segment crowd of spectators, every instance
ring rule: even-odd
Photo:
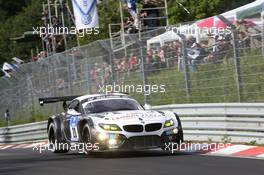
[[[58,28],[63,26],[62,23],[61,17],[56,15],[53,11],[53,9],[51,9],[51,16],[49,16],[49,13],[48,8],[46,5],[42,12],[42,16],[43,26],[41,26],[46,28],[46,33],[43,31],[41,32],[46,34],[44,34],[41,36],[42,40],[45,45],[45,51],[42,51],[33,56],[32,59],[33,61],[37,61],[48,56],[49,55],[56,53],[61,52],[65,50],[64,45],[64,37],[61,35],[54,35],[50,34],[53,32],[47,32],[50,28],[54,28],[52,29]],[[63,10],[65,1],[62,6],[58,5],[59,6],[58,10],[58,14]],[[55,2],[54,0],[50,0],[49,4],[54,4]]]
[[[97,88],[101,86],[102,85],[110,83],[112,76],[112,69],[110,65],[108,63],[104,62],[101,67],[100,65],[99,67],[99,64],[97,63],[94,64],[90,71],[90,76],[92,81],[95,85]]]
[[[228,33],[224,34],[220,34],[216,35],[210,34],[205,38],[203,38],[198,43],[194,37],[187,37],[187,44],[186,53],[188,58],[187,63],[191,70],[195,70],[200,64],[215,63],[221,63],[233,56],[233,44],[232,33]],[[179,40],[175,40],[175,41],[163,44],[163,46],[151,48],[148,49],[146,55],[144,56],[145,62],[145,69],[155,72],[160,69],[171,67],[177,65],[179,70],[183,70],[183,57],[182,44]],[[235,23],[237,29],[238,35],[238,39],[239,47],[245,49],[250,48],[252,49],[261,47],[261,41],[260,30],[254,23],[248,21],[242,20]],[[126,58],[116,59],[114,63],[116,72],[125,72],[134,71],[140,68],[140,64],[141,62],[139,53],[135,53],[130,55],[130,57]]]

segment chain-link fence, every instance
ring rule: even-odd
[[[235,29],[230,35],[220,36],[209,36],[198,43],[193,38],[178,34],[179,38],[165,43],[148,46],[146,41],[165,32],[165,29],[160,29],[138,34],[130,35],[125,35],[126,45],[113,50],[110,45],[110,40],[97,41],[91,44],[77,48],[75,48],[50,56],[39,61],[23,64],[17,71],[13,73],[12,78],[2,77],[0,80],[0,106],[1,116],[8,108],[12,117],[28,117],[36,114],[49,115],[63,111],[62,110],[61,104],[53,104],[41,109],[38,103],[38,98],[43,97],[47,97],[101,93],[117,91],[129,93],[143,104],[148,103],[152,105],[172,104],[181,103],[204,103],[227,102],[264,102],[264,60],[262,52],[262,35],[261,31],[243,36]],[[261,29],[257,26],[254,27]]]

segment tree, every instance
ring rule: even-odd
[[[169,0],[168,3],[170,24],[177,24],[179,23],[192,21],[209,17],[217,15],[230,10],[249,3],[255,1],[253,0],[245,0],[241,1],[231,0],[176,0]],[[189,15],[179,4],[180,2],[190,13]]]
[[[1,28],[0,29],[0,63],[3,63],[5,61],[9,61],[12,57],[16,56],[21,58],[27,61],[30,57],[30,49],[34,47],[35,43],[23,44],[14,44],[10,39],[10,38],[17,37],[21,35],[26,31],[31,31],[33,30],[33,26],[37,26],[41,25],[42,0],[32,0],[30,4],[27,0],[28,5],[16,13],[12,14],[10,8],[12,9],[14,4],[10,3],[6,3],[5,5],[7,6],[5,11],[1,11],[1,13],[5,13],[7,14],[11,13],[12,15],[8,16],[8,18],[4,20]],[[22,51],[20,52],[18,54],[18,51]],[[2,5],[1,8],[3,8]],[[26,2],[25,0],[24,3]]]
[[[12,1],[0,0],[0,22],[2,22],[9,18],[9,17],[17,15],[22,10],[25,5],[29,3],[29,1],[27,0]]]

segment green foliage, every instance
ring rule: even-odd
[[[248,145],[257,145],[257,141],[255,140],[251,140],[253,141],[250,141]]]
[[[2,26],[0,29],[0,63],[4,63],[3,62],[11,59],[12,57],[17,56],[25,60],[31,59],[30,58],[30,49],[35,48],[37,44],[38,45],[40,46],[41,42],[36,42],[27,44],[23,43],[18,43],[16,44],[11,41],[10,38],[21,36],[24,32],[28,31],[32,31],[34,26],[38,26],[41,24],[42,0],[34,0],[26,7],[21,10],[23,11],[18,12],[18,14],[14,16],[10,16],[4,21],[2,21]],[[0,12],[4,13],[6,12],[2,11]]]
[[[175,24],[185,22],[193,21],[199,19],[201,19],[220,14],[227,11],[246,4],[255,1],[253,0],[246,0],[242,1],[230,0],[177,0],[191,13],[189,14],[174,0],[169,0],[168,3],[168,8],[169,14],[170,24]]]
[[[4,21],[11,16],[13,16],[20,12],[23,8],[28,2],[28,0],[11,1],[1,0],[0,1],[0,22],[3,22]]]
[[[231,143],[232,139],[230,138],[226,135],[225,134],[221,140],[222,140],[222,143]]]

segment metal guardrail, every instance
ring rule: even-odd
[[[164,109],[173,111],[180,115],[185,116],[264,116],[264,103],[207,103],[201,104],[194,104],[166,105],[153,107],[153,109],[160,110],[164,110]]]
[[[193,104],[171,105],[157,106],[152,108],[158,110],[169,110],[175,112],[181,116],[182,123],[184,130],[185,136],[185,140],[206,141],[222,142],[243,143],[249,143],[264,144],[264,103],[219,103],[221,104],[214,103],[210,104]]]
[[[169,110],[175,112],[180,115],[184,131],[185,140],[198,141],[230,142],[233,143],[249,143],[264,144],[264,103],[226,103],[222,104],[189,104],[156,106],[152,109],[159,110]],[[47,138],[46,129],[46,122],[40,122],[22,125],[13,126],[6,128],[0,128],[0,143],[7,143],[30,142],[38,140],[42,140]]]
[[[14,143],[27,142],[31,142],[46,139],[47,137],[46,128],[47,122],[45,121],[43,122],[31,123],[27,124],[14,126],[2,128],[0,128],[0,143]]]

